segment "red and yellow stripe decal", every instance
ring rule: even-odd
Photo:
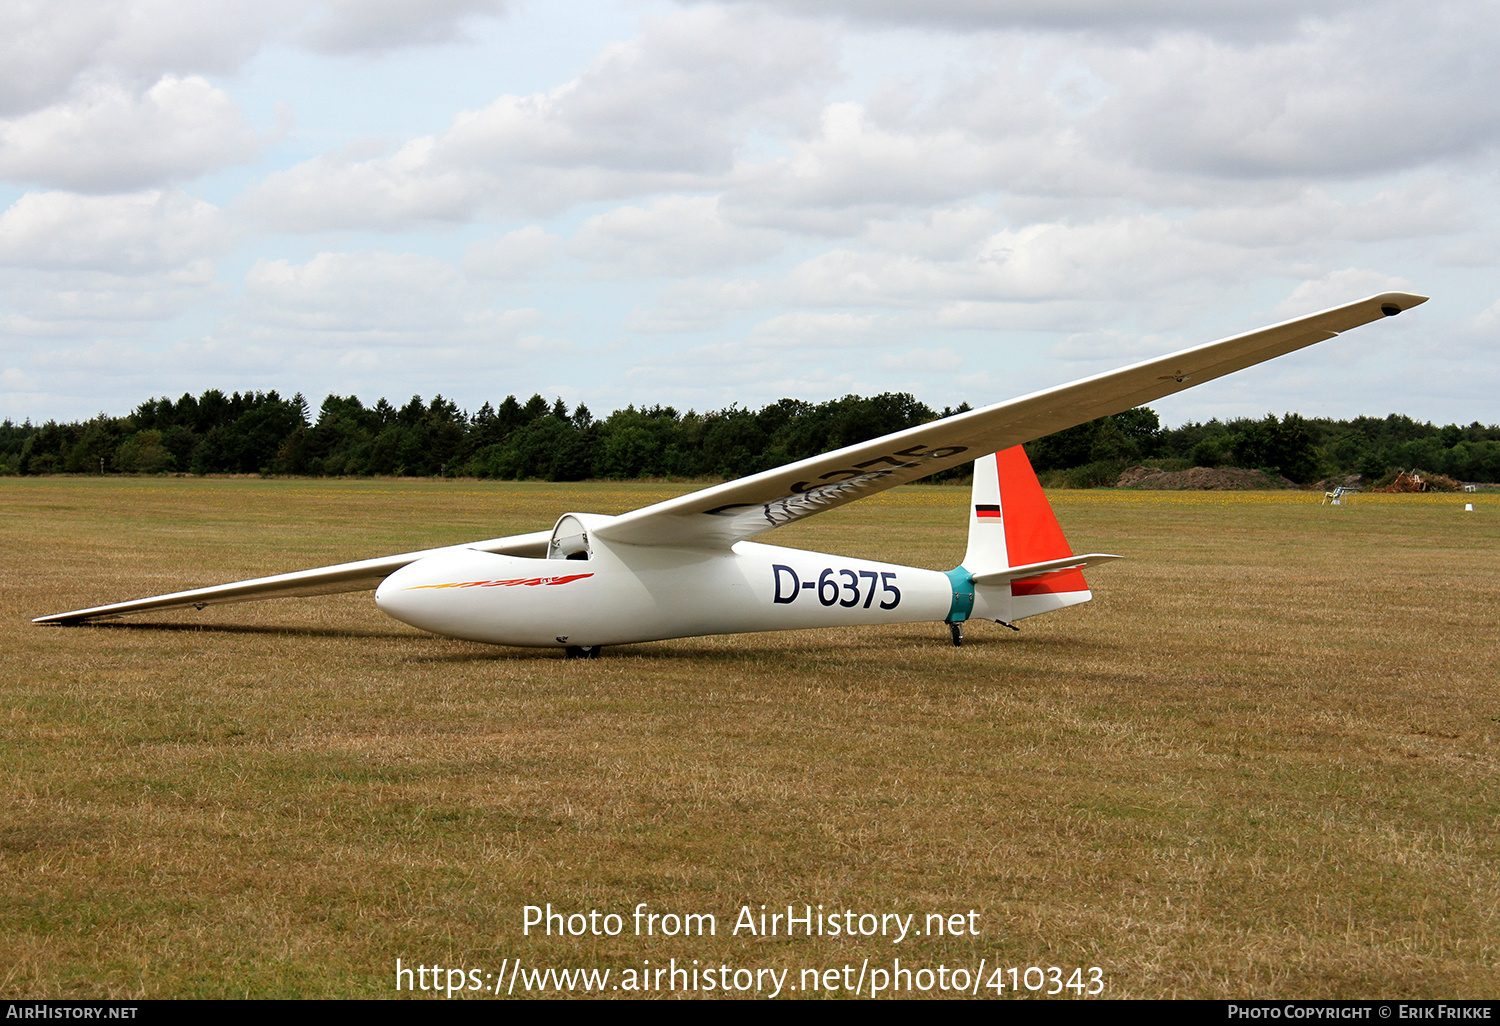
[[[410,586],[407,590],[451,588],[501,587],[527,586],[531,587],[544,585],[548,586],[563,585],[578,580],[594,576],[593,572],[553,577],[543,577],[516,579],[460,582]]]

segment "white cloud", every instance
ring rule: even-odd
[[[1380,337],[1440,340],[1475,365],[1464,387],[1481,380],[1493,333],[1494,200],[1500,26],[1486,2],[1438,0],[1418,16],[1392,0],[1234,0],[1221,4],[1087,0],[823,0],[640,6],[593,0],[566,9],[498,0],[223,0],[79,0],[0,7],[0,178],[44,184],[0,212],[0,345],[65,352],[83,338],[134,346],[148,377],[220,387],[222,372],[261,388],[295,370],[299,387],[403,391],[422,381],[477,388],[488,365],[505,391],[568,387],[570,401],[711,403],[911,386],[947,389],[929,403],[989,398],[1072,376],[1068,363],[1128,359],[1157,340],[1164,351],[1271,320],[1349,299],[1409,279],[1435,301]],[[1244,380],[1259,413],[1313,387],[1286,374]],[[267,140],[246,125],[285,102],[299,127]],[[51,395],[64,364],[7,360]],[[317,231],[404,232],[398,241],[305,236]],[[216,283],[215,260],[251,268],[241,283]],[[1372,338],[1366,359],[1397,362],[1398,349]],[[1358,393],[1407,395],[1365,374]],[[497,298],[527,283],[528,310]],[[194,179],[213,205],[169,185]],[[1329,374],[1315,352],[1296,365]]]
[[[994,140],[954,125],[879,124],[862,104],[844,100],[825,108],[817,137],[790,143],[790,157],[740,169],[725,198],[728,209],[737,220],[789,228],[815,234],[856,235],[873,219],[891,218],[901,211],[930,208],[1015,186],[1017,178],[1038,174],[1038,164],[1052,164],[1052,144],[1033,136]],[[1021,147],[1030,151],[1022,172],[1016,158]]]
[[[80,90],[67,101],[0,124],[0,177],[83,191],[114,192],[190,178],[254,158],[261,142],[244,123],[232,99],[200,77],[165,76],[139,96],[117,82],[100,82]]]
[[[1500,108],[1480,98],[1500,93],[1500,62],[1486,56],[1500,49],[1500,24],[1486,4],[1438,3],[1414,19],[1408,5],[1390,3],[1365,6],[1335,18],[1303,20],[1294,36],[1251,45],[1233,45],[1186,32],[1160,37],[1147,48],[1094,50],[1089,67],[1117,89],[1091,116],[1089,130],[1104,145],[1147,168],[1229,178],[1362,175],[1429,164],[1435,160],[1486,152],[1500,137]]]
[[[297,18],[300,6],[288,0],[222,0],[211,5],[192,0],[71,0],[65,3],[16,2],[0,5],[0,114],[17,115],[52,106],[80,84],[100,77],[145,87],[169,74],[232,73],[254,55],[265,41],[280,34],[285,24]]]
[[[926,208],[918,216],[872,222],[865,233],[865,241],[874,249],[897,251],[939,261],[971,259],[994,233],[1003,227],[1002,218],[995,210],[976,204],[956,207]]]
[[[936,312],[935,323],[946,329],[1005,333],[1009,335],[1019,332],[1076,332],[1083,326],[1095,327],[1109,322],[1121,313],[1120,304],[1069,298],[1070,299],[1017,301],[956,299],[943,303]]]
[[[1102,361],[1112,366],[1124,366],[1137,361],[1165,354],[1184,347],[1183,343],[1176,343],[1155,335],[1138,336],[1116,329],[1103,329],[1096,331],[1072,334],[1049,348],[1049,354],[1061,360],[1084,362]]]
[[[968,259],[935,260],[899,251],[839,249],[825,252],[793,268],[779,293],[808,304],[873,306],[940,304],[946,301],[1025,302],[1068,300],[1114,301],[1183,288],[1192,282],[1231,280],[1253,262],[1242,250],[1187,238],[1176,223],[1161,215],[1104,218],[1082,224],[1050,223],[993,233]]]
[[[1053,198],[1064,204],[1129,201],[1203,209],[1284,201],[1308,186],[1298,176],[1335,180],[1468,160],[1487,161],[1500,135],[1500,109],[1479,99],[1500,90],[1500,61],[1475,57],[1500,48],[1500,27],[1482,5],[1456,2],[1435,7],[1433,17],[1413,20],[1402,4],[1326,5],[1320,17],[1307,10],[1288,33],[1227,42],[1187,29],[1127,40],[1011,32],[982,36],[926,90],[891,82],[864,100],[829,105],[817,137],[792,141],[788,158],[742,168],[724,197],[739,219],[855,235],[863,218],[1001,192],[1014,212],[1032,197]]]
[[[301,35],[302,40],[313,49],[331,53],[382,51],[417,45],[430,45],[464,40],[463,23],[476,18],[503,15],[508,7],[506,0],[327,0],[315,7]]]
[[[502,280],[515,280],[533,276],[553,263],[560,249],[561,240],[541,227],[533,225],[510,232],[497,239],[481,241],[471,244],[465,254],[462,265],[465,272],[473,277]]]
[[[922,326],[945,329],[1082,331],[1099,329],[1112,317],[1152,308],[1190,308],[1218,298],[1248,275],[1263,274],[1280,266],[1273,257],[1244,248],[1192,237],[1180,223],[1160,214],[1100,218],[1079,223],[1056,222],[994,231],[994,216],[980,209],[962,209],[922,222],[876,222],[862,244],[823,250],[787,270],[770,276],[674,282],[660,292],[655,307],[633,314],[626,326],[635,331],[692,331],[718,328],[745,311],[790,308],[801,312],[771,315],[752,336],[776,327],[886,324],[868,312],[906,310]],[[848,313],[811,312],[843,307]]]
[[[732,343],[696,347],[672,354],[671,358],[645,357],[627,368],[614,391],[625,396],[646,387],[651,389],[653,401],[673,402],[684,406],[697,405],[705,409],[735,404],[752,407],[788,396],[820,400],[860,391],[869,392],[868,384],[844,365],[828,367],[780,349]]]
[[[23,337],[76,334],[104,330],[136,335],[152,322],[168,319],[219,293],[213,260],[232,241],[218,209],[174,189],[110,196],[83,196],[71,193],[26,193],[0,216],[0,289],[9,312],[0,333]]]
[[[1409,291],[1412,285],[1404,279],[1370,270],[1351,267],[1330,273],[1318,279],[1304,282],[1293,289],[1288,298],[1273,309],[1275,315],[1286,320],[1387,291]]]
[[[268,43],[300,38],[310,47],[328,52],[387,51],[459,39],[465,21],[504,14],[505,0],[216,0],[70,0],[54,3],[19,1],[0,5],[0,116],[23,114],[53,105],[86,81],[100,77],[145,87],[167,75],[228,74],[239,70]]]
[[[470,220],[478,213],[488,183],[482,169],[463,167],[440,167],[433,162],[435,140],[427,137],[408,144],[392,156],[352,163],[337,156],[319,157],[267,176],[260,185],[249,190],[244,203],[249,212],[272,230],[296,232],[341,229],[372,229],[405,230]]]
[[[1361,200],[1338,200],[1320,186],[1306,186],[1282,201],[1270,195],[1257,204],[1236,203],[1196,212],[1185,218],[1184,230],[1194,237],[1250,248],[1268,248],[1284,252],[1317,252],[1355,242],[1397,240],[1455,234],[1466,229],[1474,207],[1463,184],[1448,178],[1420,177]]]
[[[26,193],[0,216],[0,265],[58,270],[65,269],[103,271],[120,275],[151,273],[198,263],[220,252],[231,239],[219,209],[177,190],[155,190],[112,196],[86,196],[61,192]]]
[[[733,170],[735,152],[746,131],[768,127],[778,131],[816,117],[811,99],[833,74],[831,55],[820,32],[748,11],[702,10],[652,22],[639,39],[609,47],[583,75],[545,94],[502,96],[483,109],[462,113],[445,134],[413,140],[393,155],[358,162],[329,155],[269,176],[249,198],[250,209],[280,230],[301,231],[335,228],[389,228],[467,220],[484,210],[556,212],[583,201],[669,190],[714,188]]]
[[[980,256],[994,267],[995,298],[1053,299],[1066,298],[1116,299],[1146,291],[1180,287],[1187,281],[1211,279],[1229,280],[1241,274],[1253,260],[1240,250],[1187,238],[1178,224],[1162,214],[1110,218],[1079,225],[1061,224],[1036,225],[995,235]]]
[[[80,3],[9,3],[0,5],[0,115],[23,112],[47,105],[68,89],[75,75],[88,66],[113,29],[106,15],[111,3]]]
[[[1060,200],[1041,220],[1066,211],[1073,216],[1088,212],[1085,204],[1104,196],[1115,202],[1144,176],[1137,172],[1128,184],[1084,148],[1077,133],[1047,117],[1026,117],[1027,124],[968,124],[961,115],[966,102],[941,96],[920,110],[893,117],[878,115],[872,104],[844,101],[827,106],[817,136],[789,143],[787,157],[741,168],[723,196],[726,208],[737,221],[784,227],[814,235],[857,236],[878,222],[922,222],[940,213],[949,221],[946,230],[972,236],[976,220],[996,221],[991,204],[1002,198],[1014,215],[1017,197],[1054,197]],[[1009,98],[1001,106],[1009,110],[1047,108],[1051,102],[1039,94]]]
[[[725,280],[696,278],[667,284],[658,295],[654,306],[633,311],[624,321],[624,327],[630,331],[648,334],[697,331],[718,328],[735,314],[761,307],[770,301],[775,282],[750,279]]]
[[[258,260],[245,275],[245,287],[250,317],[261,323],[320,331],[386,330],[405,333],[451,319],[463,284],[459,271],[441,260],[417,254],[365,251],[352,253],[322,252],[301,265],[287,260]]]
[[[688,276],[759,261],[779,253],[786,239],[781,232],[735,225],[723,217],[717,196],[667,196],[653,202],[649,207],[624,206],[586,220],[570,244],[571,253],[592,262],[595,273],[603,277]]]
[[[953,349],[948,346],[935,349],[911,349],[901,353],[882,354],[879,358],[880,365],[885,369],[906,374],[948,373],[960,370],[964,365],[964,359]]]
[[[301,265],[285,260],[258,260],[246,275],[244,320],[272,332],[280,331],[319,345],[395,345],[437,348],[458,344],[509,344],[542,320],[535,310],[495,310],[483,291],[472,285],[456,268],[442,260],[418,254],[362,251],[353,253],[323,252]]]
[[[768,0],[774,5],[799,16],[837,16],[881,25],[931,27],[958,31],[1028,29],[1066,30],[1116,34],[1121,31],[1174,27],[1223,32],[1237,37],[1254,32],[1274,31],[1306,17],[1352,7],[1355,0],[1223,0],[1207,4],[1192,0],[1149,0],[1124,4],[1108,0]]]
[[[124,275],[92,270],[43,271],[13,270],[0,273],[0,291],[16,314],[7,322],[8,331],[21,336],[108,332],[136,335],[152,323],[169,319],[218,292],[212,261],[203,259],[162,271]]]
[[[39,390],[39,379],[14,367],[6,367],[0,373],[0,390],[6,393],[27,392],[34,392]]]
[[[1486,339],[1493,342],[1500,338],[1500,299],[1496,301],[1480,312],[1464,319],[1459,323],[1458,328],[1461,333]]]
[[[860,347],[884,344],[889,341],[896,328],[891,318],[866,314],[809,312],[799,312],[778,315],[755,325],[748,334],[746,343],[757,347],[805,350],[812,349]]]
[[[82,346],[55,349],[39,354],[33,362],[39,368],[63,369],[73,373],[106,373],[139,363],[145,354],[137,345],[121,343],[109,340],[98,340]]]

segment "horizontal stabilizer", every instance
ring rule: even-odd
[[[974,576],[972,581],[976,585],[992,585],[1027,579],[1049,573],[1068,570],[1080,570],[1087,567],[1123,558],[1122,556],[1102,553],[1093,553],[1072,556],[1020,566]]]

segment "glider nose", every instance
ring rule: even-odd
[[[418,626],[413,617],[417,614],[416,607],[422,603],[416,597],[421,592],[414,592],[407,587],[407,583],[412,582],[415,575],[409,573],[415,563],[395,572],[384,579],[377,588],[374,596],[377,607],[384,613],[402,622]]]
[[[406,624],[438,634],[451,634],[451,612],[446,607],[452,603],[444,600],[458,582],[463,580],[462,565],[454,566],[455,559],[441,557],[430,557],[407,565],[385,578],[375,591],[376,606],[384,613]]]
[[[501,644],[516,643],[517,637],[530,637],[524,630],[517,634],[518,624],[529,619],[545,621],[549,628],[558,611],[556,601],[549,603],[540,595],[556,595],[557,590],[538,586],[573,581],[593,574],[555,575],[555,568],[578,565],[469,550],[426,557],[399,569],[384,579],[375,591],[377,608],[401,622],[440,635]],[[554,635],[568,631],[547,629],[541,643],[550,643]]]

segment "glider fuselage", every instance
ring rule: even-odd
[[[525,558],[479,552],[454,552],[419,560],[387,577],[375,592],[376,605],[393,618],[434,633],[481,642],[523,646],[596,646],[715,634],[945,620],[953,610],[954,586],[948,573],[751,542],[738,542],[730,550],[594,543],[586,558]]]

